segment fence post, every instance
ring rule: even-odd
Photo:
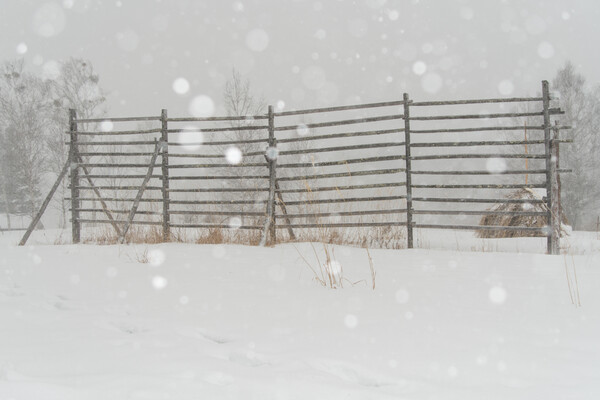
[[[169,204],[170,200],[169,195],[169,174],[168,151],[168,114],[166,109],[162,109],[161,114],[161,141],[162,177],[162,186],[163,210],[162,227],[163,241],[168,241],[170,237],[170,221]]]
[[[408,93],[404,93],[403,96],[404,115],[405,151],[405,165],[406,169],[405,173],[406,177],[406,200],[407,212],[406,216],[407,228],[407,248],[413,248],[413,244],[412,205],[412,188],[411,165],[410,131],[410,122],[409,99]]]
[[[562,220],[561,191],[561,186],[560,175],[558,171],[560,167],[560,144],[559,140],[560,130],[558,121],[556,121],[553,130],[553,135],[551,143],[552,145],[552,150],[551,163],[553,180],[552,183],[553,186],[552,191],[552,207],[551,211],[554,217],[553,232],[556,238],[556,243],[557,255],[560,250],[560,231]]]
[[[70,179],[71,191],[72,235],[72,243],[79,243],[81,239],[81,226],[79,220],[79,211],[80,207],[79,192],[79,153],[77,145],[78,140],[77,129],[77,124],[76,120],[77,116],[75,109],[69,109],[69,127],[70,137],[69,160]]]
[[[551,137],[551,126],[549,110],[550,106],[549,82],[545,80],[542,83],[543,110],[545,154],[546,178],[546,201],[548,210],[547,214],[548,226],[549,230],[547,238],[547,252],[554,255],[559,254],[560,220],[559,215],[553,213],[554,207],[553,201],[557,190],[555,179],[556,172],[555,165],[556,161],[552,159],[554,154],[553,147],[553,141]]]
[[[276,210],[275,205],[276,175],[276,167],[277,157],[268,157],[269,165],[269,195],[267,209],[267,218],[269,218],[269,228],[270,244],[276,244],[276,223],[275,214]],[[268,108],[268,125],[269,137],[268,144],[270,148],[276,148],[276,141],[274,133],[274,119],[273,106],[269,105]]]

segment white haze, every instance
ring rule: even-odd
[[[2,0],[0,19],[0,51],[4,60],[22,57],[37,71],[50,71],[55,62],[72,56],[89,59],[100,74],[102,87],[109,91],[108,108],[113,115],[158,115],[161,108],[168,108],[171,115],[188,115],[197,96],[207,96],[214,101],[216,114],[223,114],[222,93],[224,84],[234,67],[249,78],[253,86],[270,105],[285,104],[285,109],[397,99],[406,91],[415,99],[491,97],[534,94],[539,91],[542,78],[550,80],[566,60],[571,60],[592,84],[600,82],[600,53],[590,50],[590,40],[600,35],[600,3],[593,1],[476,1],[416,0],[408,1],[376,0],[352,1],[250,0],[246,1],[148,0],[84,0],[40,1]]]

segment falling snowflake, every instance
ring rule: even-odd
[[[149,262],[151,266],[156,267],[160,266],[164,263],[166,259],[166,255],[162,250],[158,249],[152,249],[148,252],[147,257]]]
[[[422,61],[416,61],[413,65],[412,69],[415,74],[421,76],[419,75],[423,75],[427,70],[427,65]]]
[[[140,40],[139,36],[135,31],[131,29],[127,29],[127,30],[120,32],[116,34],[116,39],[118,47],[122,50],[127,52],[131,52],[137,49]]]
[[[24,43],[19,43],[16,47],[16,52],[20,55],[22,55],[26,53],[28,49],[28,46]]]
[[[204,141],[204,136],[201,130],[200,130],[195,127],[190,126],[186,127],[176,134],[174,138],[175,142],[182,146],[182,150],[189,152],[194,152],[201,148]]]
[[[205,95],[198,95],[192,99],[189,105],[189,111],[191,115],[195,117],[202,118],[210,117],[214,114],[215,108],[214,102],[209,96]]]
[[[66,15],[63,9],[58,5],[52,2],[50,2],[42,5],[36,10],[33,16],[33,30],[39,35],[46,38],[49,38],[57,35],[63,31],[66,25]]]
[[[242,221],[240,217],[231,217],[228,222],[228,226],[233,229],[239,229],[242,225]]]
[[[410,296],[408,291],[404,289],[400,289],[396,291],[395,296],[396,301],[400,304],[406,304],[409,300]]]
[[[228,163],[235,165],[240,164],[243,158],[243,156],[242,151],[238,148],[234,146],[229,146],[225,151],[225,157]]]
[[[188,93],[190,86],[188,80],[182,77],[178,77],[180,78],[175,79],[172,85],[173,90],[178,94],[181,95]]]
[[[310,131],[307,125],[303,124],[299,124],[296,129],[296,131],[297,135],[302,137],[307,136],[310,132]]]
[[[499,286],[495,286],[490,289],[489,294],[489,298],[492,303],[497,304],[502,304],[506,301],[507,293],[505,289]]]
[[[352,314],[349,314],[345,316],[344,321],[345,324],[347,328],[354,329],[358,324],[358,317]]]
[[[491,174],[501,174],[505,172],[507,168],[505,159],[499,158],[491,158],[486,161],[486,167],[487,171]]]
[[[512,93],[514,89],[514,85],[511,80],[506,79],[501,81],[498,85],[498,90],[501,94],[506,96],[512,94]]]
[[[269,42],[269,36],[265,30],[257,28],[249,31],[246,36],[246,44],[250,50],[257,52],[261,52],[265,50],[268,46]]]
[[[437,93],[443,86],[443,81],[440,75],[436,73],[428,73],[424,75],[421,81],[421,85],[426,92],[433,94]]]
[[[554,48],[552,44],[546,41],[544,41],[539,44],[538,49],[538,54],[541,58],[546,59],[552,58],[554,56],[555,52]]]
[[[103,132],[109,132],[113,130],[114,129],[114,125],[112,121],[102,121],[100,124],[100,130]]]
[[[152,278],[152,285],[156,290],[160,290],[164,289],[167,285],[168,282],[166,278],[157,275]]]
[[[279,154],[279,150],[275,147],[268,147],[265,154],[266,154],[267,159],[271,160],[272,161],[277,160]]]

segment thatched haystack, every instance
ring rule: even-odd
[[[539,215],[534,216],[522,215],[490,214],[492,215],[484,215],[481,219],[479,225],[484,226],[512,226],[544,228],[548,225],[547,217]],[[499,203],[490,208],[489,211],[510,212],[548,212],[547,204],[539,203],[526,203]],[[537,232],[513,230],[509,231],[493,230],[486,230],[482,229],[477,231],[477,236],[481,238],[499,238],[522,237],[543,237],[545,233]],[[545,195],[545,189],[535,189],[524,188],[515,191],[506,196],[507,199],[538,200],[542,200]],[[568,229],[567,225],[567,221],[561,211],[561,236],[565,235]]]

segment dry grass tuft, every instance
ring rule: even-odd
[[[548,221],[546,216],[539,215],[535,216],[519,215],[508,215],[499,214],[495,215],[484,215],[481,219],[479,225],[484,226],[528,227],[541,228],[547,227]],[[489,211],[508,212],[547,212],[548,210],[545,204],[533,203],[541,198],[530,189],[519,189],[506,196],[507,199],[514,199],[531,200],[532,203],[501,203],[493,206]],[[499,238],[522,237],[542,237],[547,236],[542,232],[538,232],[514,230],[514,231],[487,230],[481,229],[476,232],[478,237],[483,238]],[[566,218],[562,215],[562,223],[567,224]],[[564,233],[561,228],[561,235]]]
[[[194,242],[198,244],[238,244],[255,246],[259,244],[261,237],[261,231],[243,230],[237,230],[222,228],[211,228],[209,229],[198,230],[198,234]]]
[[[310,245],[313,251],[315,262],[313,263],[309,262],[305,256],[298,248],[294,246],[296,251],[313,274],[313,279],[323,286],[332,289],[344,288],[344,282],[348,283],[353,286],[362,282],[367,283],[365,279],[353,282],[344,276],[344,270],[341,264],[336,260],[335,253],[335,248],[333,244],[321,243],[323,250],[323,262],[315,245],[311,241]],[[373,261],[368,248],[366,248],[372,284],[372,289],[375,290],[376,284],[376,273]]]
[[[158,226],[132,226],[129,230],[125,238],[125,243],[146,244],[155,244],[164,242],[162,232],[162,228]],[[113,227],[104,226],[95,230],[93,235],[90,236],[83,240],[83,243],[91,243],[103,245],[108,245],[117,244],[119,238]]]

